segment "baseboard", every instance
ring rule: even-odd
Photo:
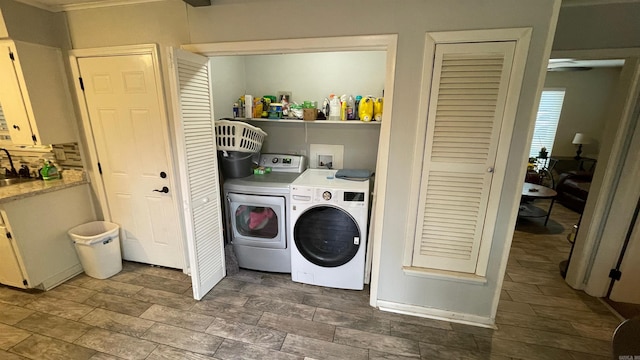
[[[44,290],[49,290],[59,285],[84,271],[80,263],[78,263],[71,267],[44,280],[40,285],[35,287]]]
[[[438,309],[398,303],[380,300],[377,301],[377,306],[380,310],[385,311],[408,315],[452,322],[481,327],[496,329],[495,323],[495,319],[481,316]]]

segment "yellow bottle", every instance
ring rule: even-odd
[[[346,113],[347,115],[347,103],[346,101],[342,101],[341,103],[340,120],[344,121],[347,120]]]
[[[376,98],[376,99],[373,106],[373,117],[375,121],[380,121],[382,120],[383,106],[383,99],[381,96],[380,98]]]
[[[370,97],[363,97],[360,101],[358,111],[360,120],[366,122],[368,122],[372,120],[373,116],[373,99]]]

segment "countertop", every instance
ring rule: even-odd
[[[0,204],[29,197],[38,195],[88,183],[85,176],[84,172],[73,170],[66,170],[61,172],[62,176],[62,179],[43,181],[45,180],[38,180],[0,187]]]

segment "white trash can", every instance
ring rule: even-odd
[[[89,276],[99,279],[106,279],[116,274],[122,270],[122,263],[119,234],[119,226],[113,223],[102,221],[96,221],[77,226],[67,231],[74,243],[76,251],[85,272]]]

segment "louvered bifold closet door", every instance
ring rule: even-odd
[[[173,49],[172,55],[175,74],[175,80],[172,84],[178,104],[176,114],[176,142],[178,146],[178,161],[180,172],[185,229],[189,253],[194,298],[199,300],[219,282],[225,275],[224,255],[218,173],[213,108],[211,96],[211,81],[208,58],[180,50]]]
[[[492,235],[485,231],[485,221],[495,221],[497,209],[487,209],[491,189],[492,177],[498,144],[515,45],[515,42],[490,42],[467,44],[437,44],[435,54],[428,114],[428,119],[415,244],[412,266],[471,273],[475,273],[481,241],[491,240]]]

